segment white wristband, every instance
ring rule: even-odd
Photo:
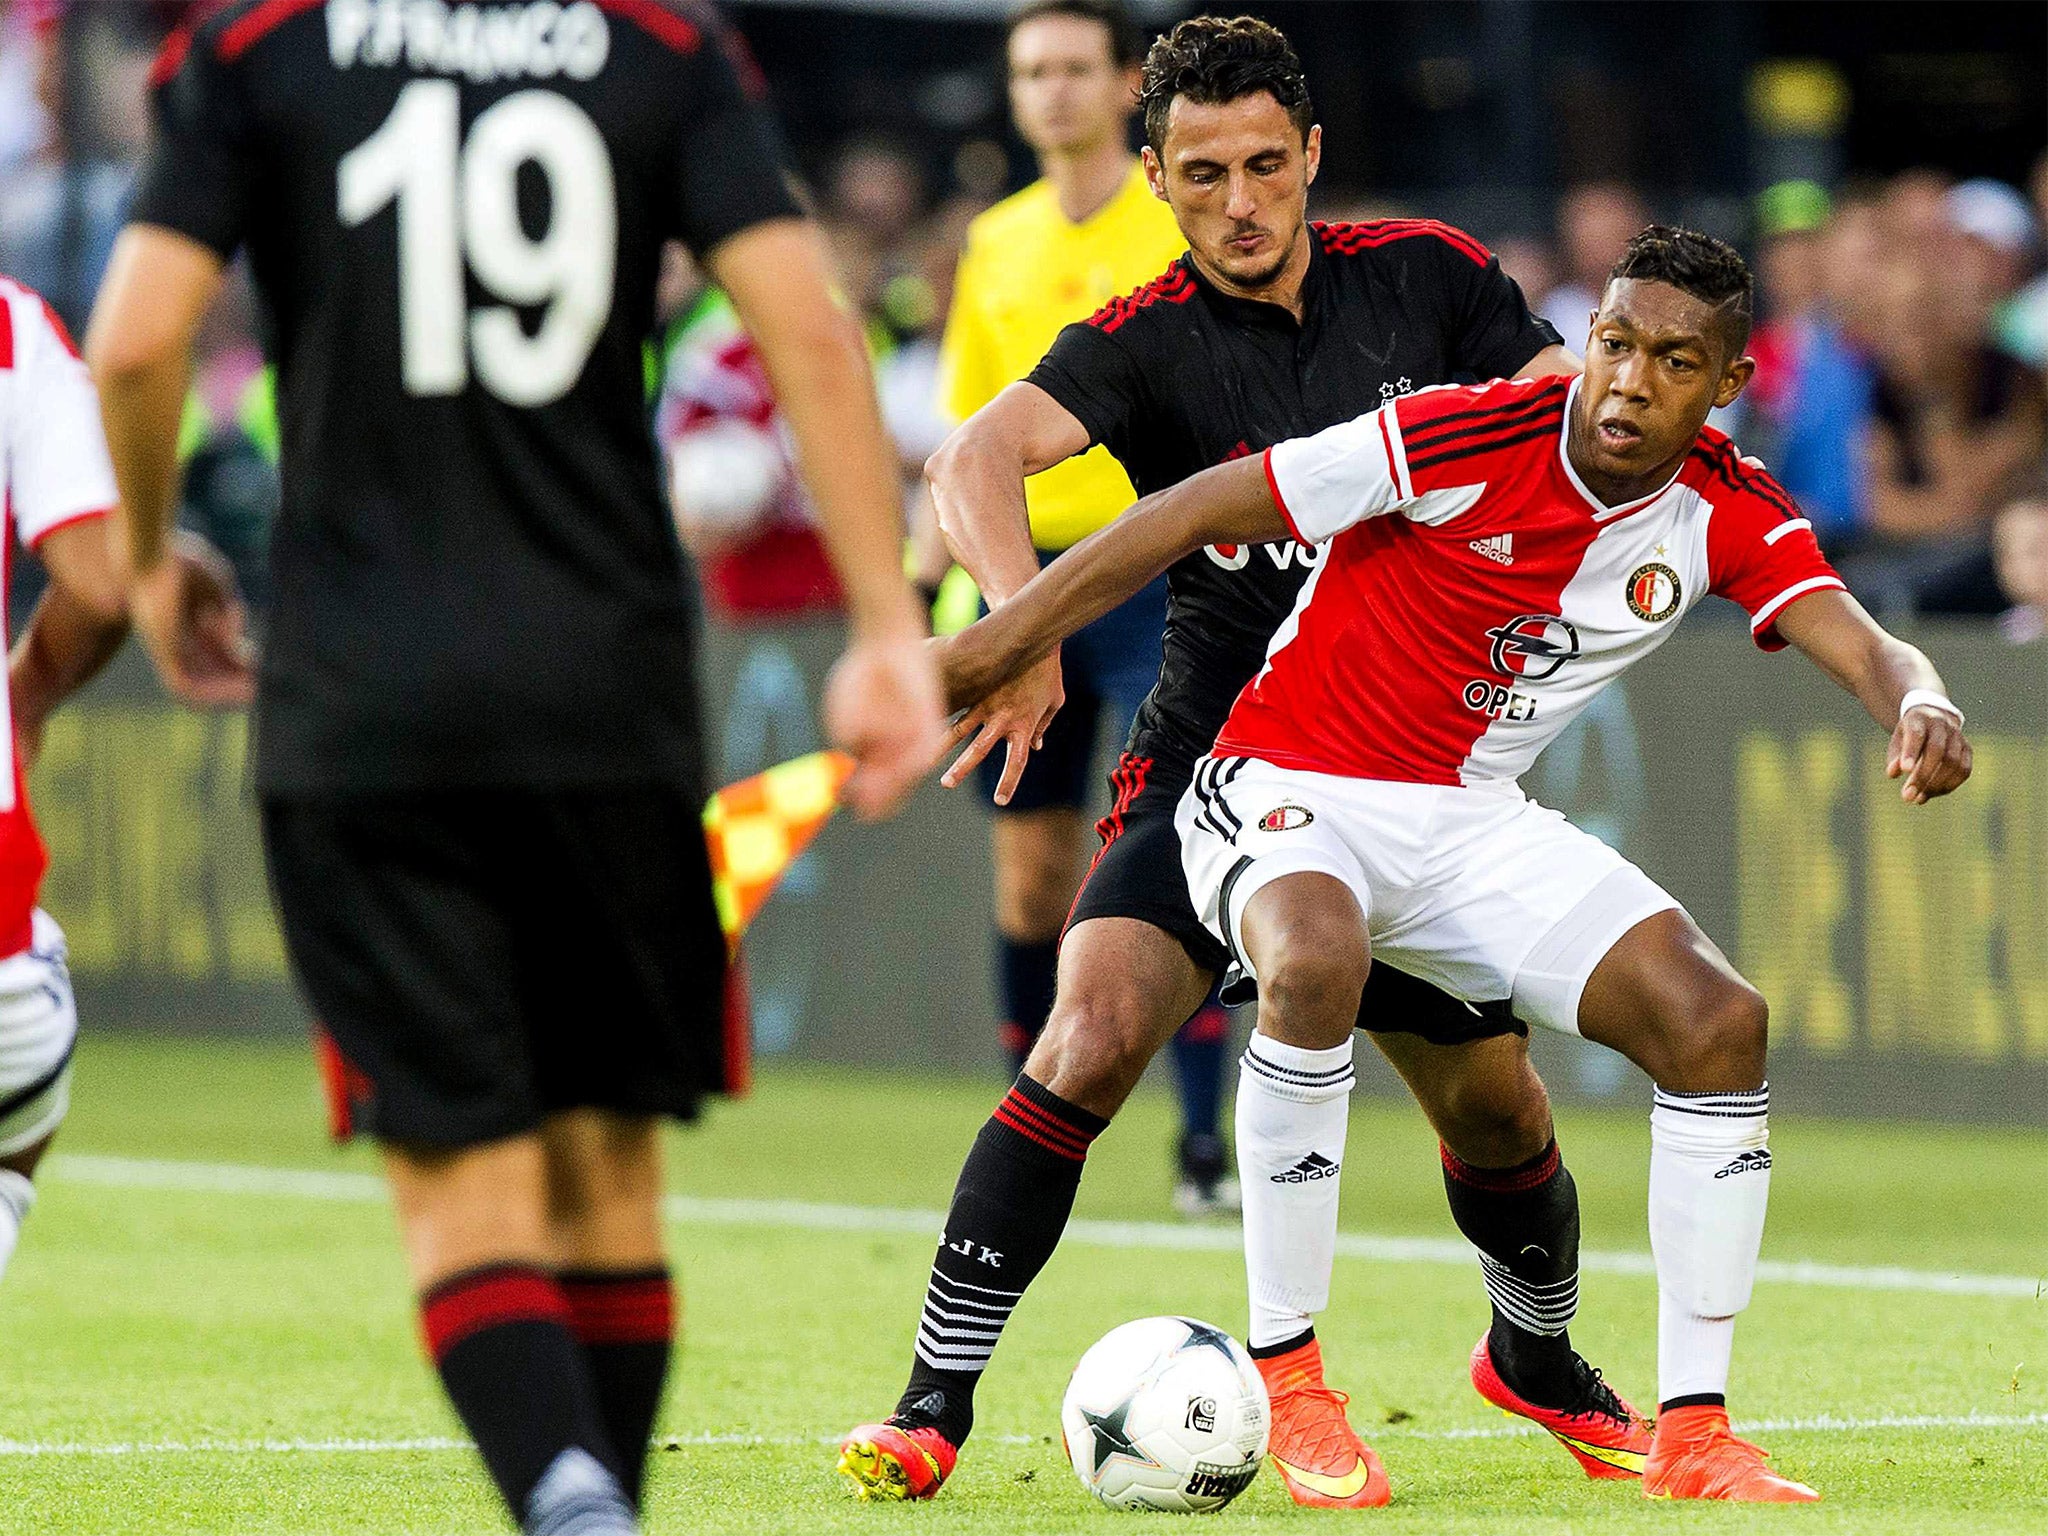
[[[1901,720],[1909,710],[1918,707],[1930,708],[1952,715],[1959,726],[1965,723],[1965,718],[1961,710],[1946,696],[1932,689],[1916,688],[1906,692],[1901,701],[1900,708]]]

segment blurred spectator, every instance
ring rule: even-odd
[[[891,284],[914,271],[910,247],[926,203],[923,170],[907,151],[882,139],[856,138],[841,148],[834,157],[824,190],[823,219],[850,296],[866,317],[880,317],[891,299]],[[893,297],[900,307],[905,299],[900,288]]]
[[[655,432],[667,455],[672,506],[684,544],[699,562],[708,608],[729,623],[769,622],[837,613],[842,597],[808,499],[795,470],[793,451],[759,356],[724,294],[706,288],[684,314],[671,344],[656,412]]]
[[[1998,590],[2010,605],[1998,618],[2003,637],[2016,644],[2048,639],[2048,485],[2039,485],[2004,505],[1994,521],[1992,545],[1995,577]]]
[[[2003,349],[2038,372],[2048,373],[2048,271],[2043,271],[2015,296],[1994,319],[1997,341]],[[2030,183],[2039,230],[2048,230],[2048,152],[2035,161]]]
[[[67,8],[53,0],[11,8],[0,37],[10,55],[23,48],[29,59],[8,65],[14,90],[24,68],[32,74],[37,112],[26,112],[18,97],[10,104],[15,142],[32,146],[0,179],[0,268],[43,293],[68,324],[81,327],[109,256],[147,132],[147,79],[157,34],[153,12],[142,4],[112,3]]]
[[[1766,190],[1756,201],[1757,266],[1762,314],[1749,347],[1758,364],[1739,435],[1746,449],[1764,458],[1814,523],[1816,535],[1833,555],[1854,547],[1865,529],[1858,477],[1857,443],[1870,417],[1875,374],[1867,355],[1852,341],[1835,302],[1847,275],[1870,273],[1875,210],[1868,200],[1850,200],[1837,212],[1824,189],[1809,181],[1785,181]]]
[[[1894,183],[1885,208],[1894,229],[1880,282],[1879,376],[1864,457],[1870,531],[1899,549],[1983,532],[2000,497],[2038,470],[2048,438],[2048,401],[2039,374],[1989,343],[1991,316],[2018,272],[2006,257],[2032,245],[2031,213],[2017,195],[1997,184],[1968,183],[1941,194],[1939,221],[1931,228],[1924,223],[1925,176],[1913,172]]]
[[[1537,237],[1516,234],[1503,236],[1490,244],[1505,273],[1513,279],[1533,306],[1555,289],[1559,279],[1559,269],[1555,252],[1547,241]],[[1567,343],[1574,352],[1582,352],[1584,343],[1583,339]]]
[[[1582,354],[1589,330],[1589,318],[1599,302],[1609,271],[1630,239],[1652,221],[1649,209],[1633,190],[1619,183],[1598,182],[1580,185],[1566,192],[1559,202],[1557,219],[1559,251],[1563,272],[1559,283],[1539,300],[1531,294],[1533,307],[1556,327],[1567,346]]]
[[[1995,618],[2002,635],[2016,645],[2048,637],[2048,480],[2040,480],[2005,501],[1993,517],[1990,536],[1972,544],[1967,550],[1917,583],[1914,607],[1924,613]]]

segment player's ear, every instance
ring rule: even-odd
[[[1305,139],[1306,184],[1312,185],[1319,171],[1322,140],[1322,131],[1319,124],[1312,124]]]
[[[1149,188],[1155,197],[1163,202],[1169,200],[1165,184],[1163,166],[1155,150],[1148,144],[1141,148],[1140,154]]]
[[[1743,355],[1731,361],[1724,371],[1716,391],[1714,405],[1715,409],[1725,409],[1739,397],[1754,375],[1756,364],[1753,356]]]

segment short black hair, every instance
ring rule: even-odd
[[[1162,153],[1172,100],[1182,96],[1201,104],[1221,104],[1262,91],[1275,98],[1305,139],[1313,122],[1313,110],[1302,64],[1284,34],[1272,25],[1249,15],[1226,18],[1202,16],[1183,21],[1153,43],[1145,58],[1140,96],[1147,140],[1156,153]]]
[[[1022,0],[1009,14],[1006,25],[1005,46],[1024,24],[1045,16],[1069,16],[1101,24],[1109,34],[1112,63],[1120,69],[1137,64],[1144,55],[1143,36],[1123,0]]]
[[[1714,306],[1729,361],[1741,356],[1749,338],[1754,312],[1754,279],[1745,261],[1732,246],[1708,234],[1681,227],[1652,224],[1633,237],[1608,274],[1609,282],[1622,279],[1658,281]]]

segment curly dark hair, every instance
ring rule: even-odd
[[[1108,31],[1112,63],[1120,69],[1137,64],[1144,55],[1143,36],[1123,0],[1024,0],[1012,8],[1007,18],[1005,36],[1006,42],[1026,23],[1047,15],[1070,16],[1098,23]]]
[[[1183,96],[1200,104],[1220,104],[1263,91],[1285,109],[1305,140],[1313,120],[1313,110],[1302,64],[1284,34],[1267,22],[1248,16],[1225,18],[1202,16],[1183,21],[1153,43],[1145,58],[1140,96],[1147,140],[1156,153],[1162,153],[1172,100]]]
[[[1636,235],[1610,270],[1607,280],[1630,279],[1663,282],[1715,307],[1728,360],[1741,356],[1750,334],[1754,310],[1754,279],[1745,261],[1733,247],[1712,236],[1687,228],[1652,224]]]

